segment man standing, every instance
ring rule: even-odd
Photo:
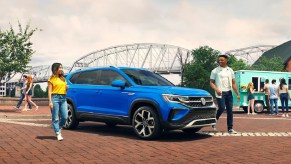
[[[219,108],[216,115],[216,120],[218,120],[221,115],[224,111],[225,107],[227,111],[227,124],[228,132],[231,134],[236,134],[237,132],[233,130],[233,114],[232,110],[233,106],[233,102],[232,89],[234,90],[237,95],[238,102],[240,100],[240,96],[235,82],[233,70],[229,67],[227,65],[228,60],[229,56],[227,55],[219,55],[218,60],[219,66],[212,70],[210,78],[210,86],[215,90],[215,94],[217,99],[218,107]]]
[[[265,82],[264,89],[263,89],[265,93],[265,99],[267,107],[267,110],[269,114],[270,112],[270,107],[269,92],[269,79],[266,79]]]
[[[19,110],[21,104],[22,104],[24,97],[25,99],[26,87],[27,79],[27,75],[23,75],[22,83],[23,83],[21,90],[20,98],[18,103],[15,108],[17,110]],[[32,109],[32,107],[30,103],[28,103],[29,109]]]

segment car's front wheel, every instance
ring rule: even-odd
[[[75,112],[75,111],[72,105],[68,103],[67,105],[68,107],[68,117],[66,122],[64,126],[65,129],[74,129],[78,126],[79,122],[76,117]]]
[[[135,111],[135,112],[133,116],[132,123],[132,125],[134,129],[134,131],[137,135],[139,137],[143,139],[153,139],[159,137],[161,133],[161,128],[158,116],[156,112],[150,107],[146,106],[144,106],[139,108]]]

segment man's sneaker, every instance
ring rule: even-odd
[[[285,114],[282,114],[282,117],[285,117]]]
[[[288,113],[287,115],[286,113],[286,117],[289,117]]]
[[[216,125],[212,125],[213,130],[216,130]]]
[[[237,134],[237,132],[232,129],[229,129],[228,132],[230,134]]]
[[[58,141],[62,141],[63,139],[63,138],[60,132],[58,135],[57,133],[57,139]]]
[[[16,107],[13,108],[16,110],[20,110],[20,108]]]

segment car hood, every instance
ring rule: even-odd
[[[206,91],[201,89],[189,88],[182,87],[168,86],[139,86],[139,88],[147,89],[151,90],[155,90],[156,92],[160,92],[162,94],[172,94],[176,95],[191,96],[211,96],[211,94],[210,93]]]

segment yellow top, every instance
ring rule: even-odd
[[[66,94],[66,83],[67,85],[66,81],[64,81],[60,78],[56,76],[52,76],[48,79],[48,83],[49,81],[52,85],[52,94]]]

